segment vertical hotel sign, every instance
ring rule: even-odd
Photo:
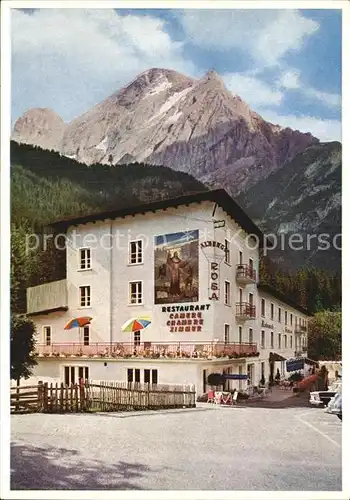
[[[226,250],[225,245],[221,243],[216,241],[209,240],[201,243],[200,247],[208,262],[209,280],[208,298],[211,300],[219,300],[220,292],[220,265],[225,256]]]

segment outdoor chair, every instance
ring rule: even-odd
[[[215,392],[214,395],[214,400],[215,404],[219,404],[220,405],[222,401],[222,392]]]
[[[215,403],[215,392],[213,391],[209,391],[208,394],[208,398],[207,402],[210,403]]]
[[[222,394],[222,404],[227,405],[232,405],[232,394],[230,392],[226,393],[226,392]]]

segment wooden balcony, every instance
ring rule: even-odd
[[[256,317],[256,308],[255,306],[248,303],[243,302],[239,302],[237,303],[236,304],[236,318],[240,320],[244,320],[255,319]]]
[[[93,343],[86,345],[82,343],[54,343],[50,345],[41,344],[37,344],[35,348],[38,357],[53,358],[81,357],[88,358],[140,358],[161,359],[168,358],[197,359],[238,358],[243,358],[257,355],[257,343],[236,343],[210,342],[179,342],[175,343],[163,342],[149,342],[145,341],[137,345],[131,342]]]
[[[32,315],[36,315],[56,311],[68,309],[67,286],[67,281],[65,280],[56,281],[47,283],[33,287],[27,288],[27,314]]]
[[[255,283],[256,281],[256,271],[250,266],[246,264],[238,264],[236,268],[236,281],[242,284],[246,284]]]

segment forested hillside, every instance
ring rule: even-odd
[[[174,171],[166,167],[137,164],[112,166],[96,164],[88,166],[62,156],[58,153],[26,145],[21,145],[11,141],[11,206],[12,214],[11,227],[12,231],[11,300],[12,309],[17,312],[25,312],[25,287],[65,277],[65,253],[51,247],[44,252],[39,250],[26,253],[26,237],[32,233],[41,234],[47,224],[58,219],[138,204],[162,198],[175,197],[186,193],[202,191],[208,188],[186,173]],[[313,311],[340,306],[340,277],[319,269],[303,267],[297,272],[283,273],[266,258],[262,263],[261,276],[263,282],[271,284],[297,302]]]

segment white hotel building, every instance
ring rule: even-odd
[[[306,355],[308,313],[269,287],[259,284],[259,248],[263,243],[263,235],[246,214],[224,190],[215,190],[150,203],[132,208],[71,219],[52,224],[55,232],[66,234],[66,279],[27,289],[27,313],[36,324],[38,361],[33,376],[45,380],[68,383],[77,382],[80,377],[96,380],[128,381],[165,384],[195,384],[198,395],[208,390],[207,378],[210,373],[248,374],[250,385],[258,385],[263,375],[267,382],[271,372],[285,372],[285,359]],[[123,323],[134,317],[149,317],[152,323],[145,329],[135,333],[123,333]],[[91,325],[81,329],[63,330],[69,319],[82,316],[92,317]],[[248,382],[229,380],[227,387],[245,388]]]

